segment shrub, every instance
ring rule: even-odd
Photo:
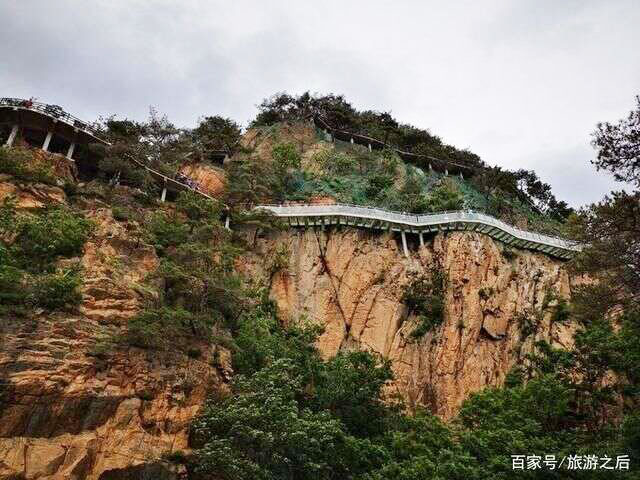
[[[291,254],[287,245],[285,244],[280,244],[274,251],[270,257],[269,263],[267,269],[270,276],[271,277],[279,271],[288,269],[290,262],[290,256]]]
[[[41,268],[59,256],[70,257],[81,253],[84,244],[92,228],[91,222],[68,209],[56,207],[57,208],[48,208],[38,215],[22,217],[17,228],[17,237],[14,243],[23,264],[30,266],[36,265]]]
[[[460,190],[454,182],[448,179],[445,179],[439,183],[439,185],[427,196],[428,210],[432,212],[456,210],[461,210],[464,206],[464,198]]]
[[[119,175],[119,182],[124,185],[139,187],[143,187],[145,184],[145,180],[146,176],[144,172],[135,166],[131,161],[121,157],[115,156],[107,157],[98,162],[99,175],[104,180],[109,181],[115,176]]]
[[[27,302],[28,296],[28,291],[25,287],[24,272],[19,269],[9,265],[4,264],[0,264],[0,304],[9,305],[23,305]]]
[[[114,206],[113,208],[112,206],[112,215],[115,220],[120,221],[126,221],[130,220],[131,216],[131,210],[125,207]]]
[[[551,322],[564,323],[568,320],[571,315],[571,309],[570,305],[565,298],[559,298],[553,310],[552,315]]]
[[[394,182],[394,178],[390,175],[385,173],[379,173],[372,176],[369,180],[368,185],[366,189],[366,196],[373,199],[378,196],[382,192],[392,186]]]
[[[159,212],[152,215],[150,219],[145,225],[148,239],[151,244],[153,244],[158,251],[158,253],[162,255],[168,247],[174,247],[186,242],[189,236],[189,230],[188,225],[176,216],[170,216],[163,212]]]
[[[180,307],[162,307],[143,310],[135,317],[129,320],[124,338],[125,342],[133,346],[148,349],[162,349],[171,346],[181,347],[185,346],[187,338],[202,335],[206,337],[206,333],[202,328],[206,322],[204,318],[198,316]]]
[[[403,300],[410,312],[419,317],[419,324],[410,335],[414,338],[420,338],[426,333],[434,327],[441,324],[444,319],[444,299],[445,277],[442,271],[435,269],[428,275],[414,275],[407,287],[403,296]]]
[[[0,172],[11,175],[18,179],[30,182],[37,182],[55,185],[56,181],[52,166],[37,160],[34,156],[33,152],[23,148],[0,148]]]
[[[48,310],[69,310],[81,303],[82,297],[78,289],[81,284],[81,279],[78,269],[68,269],[63,271],[37,277],[33,286],[32,296],[34,304]]]
[[[295,169],[300,168],[301,161],[301,157],[296,147],[293,143],[279,143],[272,148],[272,158],[280,168],[288,169],[293,168]]]

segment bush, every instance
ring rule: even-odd
[[[145,187],[146,173],[134,165],[131,161],[121,157],[114,156],[102,159],[98,163],[99,174],[102,179],[106,181],[111,180],[114,176],[119,175],[119,182],[124,185],[139,187]]]
[[[71,257],[81,253],[85,242],[92,228],[91,222],[68,209],[55,207],[46,209],[37,216],[25,216],[21,218],[17,227],[17,235],[14,245],[18,256],[23,264],[32,268],[36,266],[42,268],[60,256]]]
[[[207,323],[204,318],[199,317],[188,311],[179,307],[172,308],[168,307],[145,309],[127,323],[127,331],[124,338],[125,342],[133,346],[148,349],[162,349],[170,347],[184,347],[189,337],[202,336],[206,337],[207,333],[202,327]]]
[[[63,271],[37,277],[33,286],[32,296],[34,304],[48,310],[69,310],[80,304],[82,297],[78,289],[81,284],[81,279],[78,269],[68,269]]]
[[[460,190],[454,182],[448,179],[444,179],[427,197],[428,210],[432,212],[444,211],[461,210],[464,206],[464,198]]]
[[[441,324],[444,319],[444,299],[445,277],[442,271],[434,269],[429,275],[414,275],[410,282],[407,286],[403,298],[410,312],[419,317],[419,324],[410,335],[414,338],[420,338],[426,333],[434,327]]]
[[[18,179],[25,181],[43,183],[54,185],[56,184],[56,178],[52,166],[37,160],[32,152],[26,149],[20,148],[13,148],[9,149],[0,147],[0,172],[11,175]]]
[[[280,168],[288,169],[291,168],[295,169],[300,168],[301,161],[301,157],[296,147],[293,143],[282,143],[275,145],[272,149],[272,158]]]
[[[188,225],[176,216],[170,216],[163,212],[159,212],[152,215],[150,219],[145,225],[149,242],[154,245],[160,255],[164,254],[165,250],[170,247],[175,247],[186,242],[189,237],[189,230]]]
[[[112,215],[115,220],[120,221],[126,221],[130,220],[131,216],[131,210],[125,207],[114,206],[113,208],[112,206]]]
[[[28,291],[25,287],[24,272],[17,268],[8,265],[0,264],[0,304],[9,305],[23,305],[27,302],[28,296]]]
[[[370,178],[365,192],[367,196],[372,199],[376,198],[380,193],[389,188],[394,184],[394,179],[391,175],[384,173],[378,173]]]

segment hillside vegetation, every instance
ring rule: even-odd
[[[278,96],[264,103],[253,127],[272,139],[267,161],[249,146],[240,146],[240,129],[232,120],[207,116],[195,130],[181,130],[154,113],[146,123],[108,119],[103,131],[114,144],[111,148],[92,147],[94,179],[65,183],[66,204],[21,210],[12,199],[5,200],[0,213],[0,312],[7,323],[23,322],[37,310],[78,313],[83,272],[73,259],[80,255],[94,225],[83,214],[92,202],[99,202],[139,243],[152,247],[160,265],[137,288],[144,292],[141,310],[102,338],[93,354],[107,364],[120,352],[139,349],[153,356],[166,350],[195,359],[203,355],[197,344],[222,346],[231,354],[232,380],[212,395],[191,425],[190,451],[167,452],[165,461],[184,466],[190,478],[240,480],[390,479],[513,479],[511,455],[555,455],[559,460],[570,455],[631,455],[632,472],[582,471],[579,478],[637,478],[640,449],[640,417],[638,411],[640,344],[640,317],[638,313],[638,197],[621,193],[571,219],[574,235],[592,243],[575,263],[580,272],[607,279],[606,284],[588,284],[569,303],[550,298],[545,306],[555,322],[575,322],[575,345],[564,350],[539,341],[526,363],[511,370],[504,385],[471,395],[452,422],[445,423],[422,407],[410,415],[400,400],[384,392],[392,376],[388,360],[363,351],[343,351],[326,360],[314,346],[322,328],[304,321],[286,325],[268,294],[268,285],[237,270],[238,260],[254,248],[251,237],[281,228],[271,217],[253,214],[248,207],[259,203],[307,200],[322,195],[341,201],[421,213],[464,208],[480,209],[524,226],[556,230],[569,212],[531,172],[507,172],[484,165],[476,155],[446,145],[427,132],[396,123],[388,114],[355,111],[340,97]],[[473,165],[481,171],[471,178],[446,177],[420,165],[409,165],[389,150],[370,152],[358,146],[329,143],[314,129],[311,151],[283,134],[283,125],[303,121],[318,113],[337,126],[367,132],[404,148]],[[187,162],[211,163],[211,150],[235,149],[234,160],[226,166],[226,190],[219,200],[209,200],[190,192],[180,194],[174,203],[159,204],[157,186],[147,174],[127,161],[125,152],[170,175]],[[414,337],[418,339],[441,322],[443,277],[415,281],[405,298],[407,307],[423,317]],[[49,176],[20,164],[28,154],[18,149],[0,149],[0,173],[17,185],[39,185]],[[567,468],[529,470],[516,474],[522,478],[576,478]],[[225,230],[223,213],[228,207],[234,218],[234,231]],[[628,174],[638,182],[636,170]]]

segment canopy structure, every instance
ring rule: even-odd
[[[58,106],[17,98],[0,98],[0,124],[11,126],[10,133],[4,146],[12,146],[19,134],[45,151],[56,150],[66,155],[69,160],[73,160],[73,154],[77,145],[92,143],[109,144],[106,140],[102,139],[99,132],[89,124],[68,113]]]

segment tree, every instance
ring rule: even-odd
[[[597,151],[597,158],[593,162],[599,170],[601,169],[611,172],[616,180],[631,183],[640,188],[640,96],[636,96],[636,108],[630,112],[627,118],[620,120],[616,125],[606,122],[598,124],[593,136],[592,144]]]
[[[295,365],[289,359],[278,360],[249,377],[240,376],[234,380],[234,395],[218,401],[214,400],[208,403],[202,414],[193,425],[195,435],[200,445],[196,452],[196,472],[230,480],[256,479],[291,480],[341,479],[350,478],[381,464],[385,458],[383,450],[365,440],[359,440],[349,435],[340,421],[334,418],[326,411],[315,412],[302,405],[297,399],[304,395],[304,385]]]
[[[236,147],[240,139],[241,133],[240,126],[233,120],[219,116],[207,116],[200,120],[199,124],[191,133],[195,146],[202,154],[205,159],[212,160],[212,154],[216,151],[221,151],[232,152]]]

